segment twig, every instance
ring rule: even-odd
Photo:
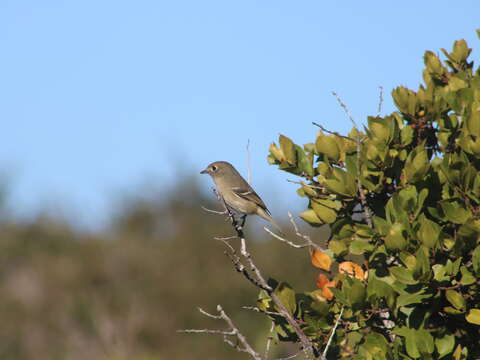
[[[214,214],[223,215],[227,214],[227,211],[226,210],[222,211],[220,211],[209,209],[203,206],[200,207],[203,209],[203,210]]]
[[[236,254],[234,250],[232,252],[232,249],[230,253],[226,251],[225,254],[229,257],[233,264],[237,272],[243,274],[246,279],[254,285],[259,288],[268,292],[272,292],[272,288],[269,285],[258,280],[251,275],[246,268],[241,262],[239,257]]]
[[[292,359],[298,356],[301,352],[302,351],[298,351],[297,353],[290,355],[286,357],[278,358],[275,360],[287,360]]]
[[[360,171],[361,173],[360,164],[360,157],[362,141],[360,134],[359,129],[355,121],[349,112],[348,107],[344,104],[339,96],[336,92],[332,92],[333,95],[337,100],[340,105],[344,110],[348,118],[349,118],[357,132],[357,136],[355,140],[357,147],[357,187],[359,195],[360,201],[364,210],[367,225],[371,228],[373,227],[372,219],[370,211],[363,189],[360,178]]]
[[[207,312],[199,308],[199,311],[204,315],[211,318],[225,321],[229,327],[229,330],[196,329],[177,330],[178,332],[187,333],[197,333],[216,334],[223,335],[224,342],[241,352],[245,352],[249,354],[253,359],[258,360],[264,360],[260,354],[256,352],[248,342],[246,338],[239,330],[234,324],[230,317],[226,314],[221,305],[217,305],[217,309],[218,315],[214,315]],[[232,337],[232,336],[236,337],[237,341],[235,344],[229,337]]]
[[[288,212],[289,219],[293,226],[295,231],[295,234],[299,237],[303,238],[309,245],[313,247],[317,250],[319,250],[323,252],[326,250],[324,249],[315,243],[311,240],[310,236],[303,234],[300,232],[298,227],[294,219],[294,218],[290,212]]]
[[[356,142],[356,140],[350,137],[342,135],[337,132],[334,132],[330,131],[324,127],[320,124],[315,122],[312,122],[313,125],[317,126],[323,131],[329,134],[334,135],[338,137],[346,139],[351,141]]]
[[[333,337],[334,336],[340,320],[343,314],[344,308],[345,307],[342,307],[340,312],[335,323],[324,350],[322,355],[326,360],[327,353],[332,341]]]
[[[317,186],[309,184],[305,184],[305,183],[301,181],[297,181],[288,179],[286,181],[288,182],[297,184],[309,187],[315,189],[323,190],[324,188],[320,186]]]
[[[379,86],[379,102],[378,106],[377,117],[379,117],[381,115],[384,98],[383,97],[383,93],[384,91],[383,86]]]
[[[348,108],[343,102],[339,96],[335,91],[332,91],[332,95],[336,98],[339,104],[344,110],[347,116],[353,124],[354,128],[358,129],[358,127],[350,112]]]
[[[272,341],[273,341],[273,337],[272,334],[274,330],[275,326],[275,323],[272,321],[270,329],[265,348],[264,355],[264,359],[268,359],[268,357]]]
[[[277,312],[274,312],[260,309],[260,308],[253,306],[242,306],[243,309],[250,310],[252,311],[261,313],[274,316],[281,316],[281,314]]]
[[[279,240],[286,243],[290,246],[298,249],[301,248],[303,248],[311,246],[309,243],[301,244],[296,244],[274,233],[269,229],[266,227],[264,227],[264,230],[270,234],[270,235]]]
[[[222,318],[221,315],[214,315],[209,313],[202,309],[203,308],[198,307],[199,312],[208,317],[215,319],[220,319]]]

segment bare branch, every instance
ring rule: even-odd
[[[199,333],[212,334],[223,335],[224,342],[241,352],[248,353],[253,359],[258,360],[264,360],[260,354],[256,352],[253,348],[248,342],[246,338],[239,330],[235,325],[229,316],[226,314],[221,305],[217,305],[217,309],[218,315],[214,315],[207,312],[200,308],[198,308],[201,313],[206,316],[214,319],[221,320],[225,321],[229,327],[229,330],[200,329],[194,329],[178,330],[178,332],[185,333]],[[231,340],[231,337],[235,337],[238,341],[236,343]]]
[[[209,209],[203,206],[201,207],[204,211],[219,215],[226,215],[227,213],[227,211],[226,210],[220,211]]]
[[[270,235],[279,240],[286,243],[290,246],[298,249],[299,248],[303,248],[311,246],[309,243],[301,244],[296,244],[274,233],[269,229],[266,227],[264,227],[264,230],[270,234]]]
[[[275,360],[287,360],[292,359],[298,356],[302,351],[301,350],[296,353],[291,355],[290,355],[286,357],[278,358]]]
[[[347,116],[353,124],[354,128],[358,129],[358,127],[350,112],[348,108],[343,102],[339,96],[335,91],[332,91],[332,95],[336,98],[339,104],[344,110]]]
[[[380,116],[382,111],[383,101],[384,101],[383,94],[384,91],[383,86],[379,86],[379,101],[377,113],[377,116]]]
[[[327,353],[332,341],[333,337],[334,336],[339,323],[342,316],[343,315],[344,307],[342,307],[340,312],[335,323],[331,333],[329,337],[328,341],[322,355],[326,360]]]
[[[346,105],[342,101],[338,94],[336,92],[332,92],[333,96],[336,98],[340,105],[344,110],[347,116],[350,120],[357,131],[357,136],[355,140],[357,147],[357,185],[360,201],[365,214],[367,225],[371,228],[373,227],[372,216],[370,212],[370,208],[368,206],[361,182],[360,177],[360,157],[362,141],[358,127],[355,121],[351,115]]]
[[[273,336],[272,335],[275,327],[275,323],[272,321],[268,338],[267,339],[264,355],[264,359],[268,359],[268,355],[270,350],[271,344],[273,340]]]
[[[243,227],[246,217],[242,216],[242,224],[239,223],[223,198],[214,190],[216,195],[223,204],[240,241],[240,254],[246,262],[246,266],[242,263],[240,258],[236,253],[233,247],[223,238],[217,238],[226,244],[228,249],[225,253],[231,260],[236,270],[245,276],[247,280],[259,288],[265,290],[272,300],[278,310],[279,316],[282,316],[293,329],[300,341],[302,350],[304,352],[306,359],[312,359],[313,355],[316,351],[315,346],[302,330],[293,315],[287,309],[278,296],[274,293],[274,289],[270,286],[258,268],[253,261],[251,254],[248,252],[243,231]],[[234,344],[224,335],[224,341],[233,347]],[[243,351],[248,348],[244,345],[244,348],[235,347],[238,351]],[[218,311],[222,312],[220,305]],[[239,342],[242,342],[238,334]],[[246,351],[252,355],[252,352]]]
[[[313,125],[317,126],[323,131],[329,134],[334,135],[338,137],[346,139],[351,141],[356,142],[356,140],[350,137],[342,135],[337,132],[334,132],[330,131],[324,127],[320,124],[315,122],[312,122]]]
[[[293,226],[295,231],[295,234],[299,237],[303,238],[308,244],[317,250],[324,251],[326,250],[324,249],[315,243],[311,240],[310,236],[303,234],[300,232],[298,227],[294,219],[294,218],[290,212],[288,212],[289,219]]]
[[[281,316],[281,314],[277,312],[275,312],[263,310],[257,307],[253,306],[242,306],[243,309],[250,310],[256,312],[263,313],[269,315],[277,316]]]
[[[199,312],[208,317],[215,319],[221,319],[221,316],[219,315],[214,315],[209,313],[202,309],[203,308],[198,307]]]
[[[286,181],[288,182],[297,184],[309,187],[315,189],[323,190],[324,188],[320,186],[317,186],[309,184],[305,184],[305,183],[301,181],[297,181],[288,179]]]

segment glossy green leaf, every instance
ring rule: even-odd
[[[291,165],[295,165],[296,163],[296,152],[294,143],[287,137],[283,135],[280,135],[279,139],[280,147],[286,161]]]
[[[466,319],[468,322],[473,324],[480,325],[480,309],[471,309],[468,313],[466,317]]]
[[[312,208],[322,223],[329,223],[327,224],[333,223],[336,219],[337,215],[336,211],[328,207],[323,205],[319,202],[315,200],[312,200],[311,203]]]
[[[404,235],[405,229],[404,225],[401,223],[396,223],[391,226],[389,231],[385,239],[385,244],[388,249],[395,250],[401,250],[405,248],[408,244],[406,239]]]
[[[465,309],[466,302],[462,295],[458,292],[454,290],[450,289],[446,291],[446,297],[447,299],[456,309],[461,310]]]
[[[295,313],[296,307],[296,302],[295,291],[286,283],[281,282],[277,287],[274,292],[280,299],[282,303],[291,314]]]
[[[453,352],[453,351],[455,344],[455,337],[452,335],[446,335],[441,338],[436,338],[435,341],[435,346],[440,356],[439,358],[441,358]]]
[[[315,211],[313,209],[309,209],[299,214],[300,215],[298,216],[311,225],[316,226],[322,225],[323,223],[317,215]]]
[[[337,143],[339,137],[327,136],[322,134],[324,133],[319,133],[316,140],[315,145],[317,153],[323,154],[333,161],[338,161],[340,157],[340,149]]]
[[[400,266],[394,266],[396,267],[391,267],[390,270],[391,274],[393,275],[395,279],[404,284],[408,284],[412,285],[418,283],[418,281],[413,278],[413,274],[412,271]]]

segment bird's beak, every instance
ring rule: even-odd
[[[202,174],[207,174],[208,173],[207,169],[203,170],[199,173]]]

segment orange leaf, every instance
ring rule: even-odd
[[[313,265],[314,266],[323,270],[328,271],[329,271],[331,266],[332,262],[331,258],[326,254],[318,250],[313,250],[311,257],[311,261]]]
[[[317,278],[316,286],[321,289],[323,289],[324,288],[326,283],[328,283],[329,280],[326,275],[322,274],[319,274]]]
[[[339,272],[356,278],[362,280],[364,280],[365,276],[365,273],[361,266],[355,263],[348,261],[346,261],[339,264]]]
[[[330,281],[326,283],[325,286],[322,291],[323,295],[327,300],[331,300],[334,296],[333,292],[330,289],[330,287],[336,287],[336,285],[335,281]]]
[[[316,286],[322,290],[322,295],[326,300],[330,300],[335,296],[329,288],[330,287],[336,287],[336,282],[332,280],[330,282],[326,275],[322,274],[319,274],[317,278]]]

